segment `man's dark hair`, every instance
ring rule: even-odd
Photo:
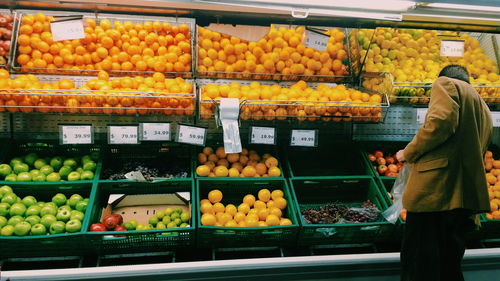
[[[442,69],[438,76],[440,77],[443,76],[459,80],[466,82],[470,84],[469,75],[467,69],[460,65],[448,65]]]

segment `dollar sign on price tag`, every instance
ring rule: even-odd
[[[270,127],[256,127],[252,126],[251,128],[250,126],[250,141],[248,141],[252,144],[268,144],[272,145],[276,144],[276,138],[275,136],[276,132],[276,128]]]
[[[292,146],[293,146],[316,147],[318,142],[318,131],[316,130],[292,130],[290,144]]]
[[[416,118],[417,124],[423,124],[425,120],[426,115],[428,111],[428,108],[418,108]]]
[[[177,138],[177,142],[182,143],[192,144],[195,145],[204,146],[205,144],[207,129],[202,127],[198,127],[185,125],[179,125],[178,128]]]
[[[500,127],[500,112],[491,112],[492,119],[493,125],[493,127]]]
[[[93,144],[93,139],[92,126],[90,125],[59,125],[60,137],[60,144]]]
[[[80,39],[85,38],[85,36],[82,18],[80,15],[75,17],[70,17],[63,19],[57,20],[50,23],[53,41],[60,41],[67,40]]]
[[[139,143],[138,138],[138,126],[108,126],[108,143],[111,144],[137,144]]]
[[[171,139],[171,133],[170,127],[171,129],[171,124],[169,123],[140,123],[139,126],[140,136],[140,140],[143,141],[170,141]]]

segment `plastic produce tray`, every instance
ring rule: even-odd
[[[13,17],[11,35],[10,41],[12,42],[13,40],[14,35],[15,31],[15,26],[17,14],[16,12],[11,10],[5,9],[0,9],[0,14],[5,15],[9,15]],[[13,51],[12,43],[9,49],[10,50],[3,55],[2,56],[2,61],[0,61],[0,68],[7,68],[10,62],[11,54]]]
[[[186,181],[164,182],[157,185],[153,185],[146,183],[140,185],[128,183],[124,183],[112,185],[99,185],[96,191],[93,205],[91,209],[89,222],[86,226],[85,231],[85,237],[89,244],[93,252],[100,254],[106,254],[110,253],[121,254],[136,252],[156,252],[172,250],[176,248],[193,246],[195,241],[195,228],[197,217],[194,215],[197,210],[197,205],[193,203],[195,189],[193,180],[184,180]],[[184,228],[158,229],[139,231],[117,231],[93,232],[87,231],[92,223],[99,223],[103,208],[107,205],[110,194],[124,194],[128,195],[141,194],[156,194],[173,193],[175,192],[189,192],[191,203],[191,218],[190,225]]]
[[[82,222],[82,231],[74,233],[69,233],[39,236],[0,236],[0,257],[4,258],[25,257],[23,258],[36,257],[61,256],[76,256],[89,254],[89,250],[88,246],[83,239],[83,231],[90,220],[90,208],[94,204],[93,195],[96,190],[90,183],[80,183],[69,185],[65,182],[55,186],[43,185],[37,185],[28,183],[20,185],[11,185],[15,194],[22,198],[29,195],[35,196],[39,201],[50,202],[52,197],[58,193],[64,193],[68,199],[73,194],[77,193],[86,198],[90,198],[88,204],[84,219]]]
[[[368,178],[359,178],[353,177],[349,179],[340,178],[334,179],[290,179],[291,185],[294,192],[296,208],[299,210],[299,215],[301,226],[298,241],[299,246],[321,245],[332,244],[350,244],[373,243],[390,239],[394,231],[394,226],[386,221],[381,215],[376,222],[362,223],[311,224],[307,223],[301,213],[303,209],[316,208],[331,203],[345,204],[351,207],[358,207],[367,200],[376,205],[381,212],[387,208],[387,203],[374,179]]]
[[[211,180],[199,179],[197,182],[197,199],[195,203],[198,204],[202,198],[207,198],[208,192],[214,189],[219,189],[223,194],[222,203],[225,205],[230,204],[239,205],[246,194],[252,194],[256,196],[260,189],[266,188],[271,191],[275,189],[281,189],[284,193],[284,197],[287,201],[287,207],[283,212],[283,216],[291,220],[293,225],[264,227],[225,227],[207,226],[201,225],[201,215],[199,210],[196,215],[197,221],[197,247],[210,248],[268,247],[277,246],[287,246],[294,245],[296,241],[298,230],[298,221],[296,209],[293,199],[292,193],[286,181],[273,179],[268,180],[252,179],[235,181],[219,180]]]

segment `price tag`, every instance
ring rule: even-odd
[[[268,144],[272,145],[276,144],[276,128],[270,127],[252,127],[254,126],[250,127],[250,141],[248,141],[252,144]]]
[[[92,125],[59,125],[60,137],[60,144],[92,144],[93,142]]]
[[[500,127],[500,112],[491,112],[492,119],[493,125],[493,127]]]
[[[137,144],[139,143],[138,138],[138,126],[108,126],[108,143],[111,144]]]
[[[178,128],[177,138],[177,142],[182,143],[192,144],[195,145],[204,146],[205,144],[207,129],[202,127],[198,127],[185,125],[179,125]]]
[[[143,141],[170,141],[171,139],[171,124],[169,123],[141,123],[139,124],[140,136],[140,140]]]
[[[83,23],[82,19],[72,19],[70,20],[66,20],[54,21],[50,23],[52,36],[53,41],[58,41],[78,39],[85,38]]]
[[[423,124],[425,120],[425,117],[428,111],[428,108],[417,108],[417,113],[416,118],[417,124]]]
[[[293,146],[316,147],[318,142],[318,131],[316,130],[292,130],[290,144],[292,146]]]
[[[305,46],[320,51],[326,51],[328,42],[329,42],[329,36],[321,34],[322,33],[315,32],[308,30],[307,29],[305,33],[304,44]]]
[[[441,42],[440,55],[444,57],[463,57],[464,55],[464,41],[462,40],[442,40]]]

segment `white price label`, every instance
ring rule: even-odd
[[[178,128],[178,132],[177,141],[181,143],[185,143],[190,144],[204,146],[205,144],[206,137],[206,133],[207,129],[206,128],[198,127],[183,125],[179,125]]]
[[[491,112],[492,119],[493,125],[493,127],[500,127],[500,112]]]
[[[171,129],[170,123],[141,123],[140,125],[141,139],[143,141],[170,141],[171,139],[171,133],[170,127]]]
[[[251,127],[250,130],[250,143],[253,144],[272,144],[270,145],[276,144],[276,139],[275,137],[276,129],[272,127]]]
[[[426,115],[428,111],[428,108],[418,108],[416,118],[417,124],[423,124],[425,120]]]
[[[60,125],[60,144],[93,144],[92,135],[92,125]]]
[[[463,57],[464,55],[464,41],[460,40],[441,40],[440,56],[447,57]]]
[[[108,126],[108,143],[111,144],[137,144],[139,143],[138,138],[138,126]]]
[[[304,45],[307,47],[320,51],[326,51],[328,42],[329,42],[329,36],[320,34],[312,31],[306,30],[305,34]]]
[[[50,23],[52,36],[53,41],[58,41],[78,39],[85,38],[83,23],[82,19],[73,19],[71,20],[67,20],[55,21]]]
[[[292,146],[296,146],[313,147],[317,146],[317,130],[292,130],[291,137],[290,145]]]

